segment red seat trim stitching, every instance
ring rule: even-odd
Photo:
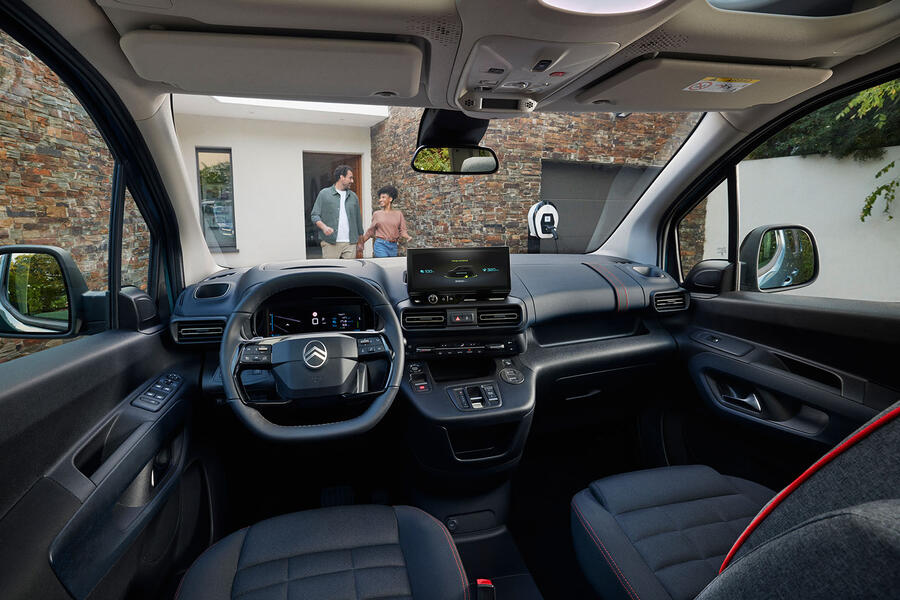
[[[622,586],[630,598],[640,600],[639,596],[630,583],[619,568],[617,564],[600,540],[599,536],[595,533],[592,527],[583,515],[575,503],[573,501],[572,507],[583,527],[588,534],[601,551],[601,554],[611,568]]]
[[[900,405],[863,428],[831,450],[810,467],[795,480],[775,496],[750,523],[740,536],[726,556],[720,568],[719,573],[724,571],[740,547],[766,517],[789,495],[814,474],[843,452],[881,427],[900,415]]]

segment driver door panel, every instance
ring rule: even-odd
[[[174,559],[171,537],[197,520],[176,518],[161,526],[161,515],[180,512],[178,491],[189,454],[189,404],[200,376],[198,367],[163,344],[164,328],[152,333],[109,331],[0,365],[0,376],[6,384],[0,394],[0,475],[5,483],[0,496],[0,574],[6,598],[125,597],[132,583],[155,573],[157,593],[163,582],[161,566]],[[183,380],[176,393],[156,413],[130,403],[155,382],[160,373],[178,372]],[[164,548],[165,559],[148,565],[123,559],[128,555],[155,546]]]

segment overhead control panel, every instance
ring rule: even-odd
[[[488,36],[476,43],[461,77],[457,92],[458,103],[463,112],[513,115],[531,112],[554,93],[609,56],[619,48],[619,43],[586,43],[574,44],[527,39],[507,36]]]

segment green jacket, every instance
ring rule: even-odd
[[[327,237],[320,229],[318,233],[320,240],[332,244],[336,243],[337,232],[340,210],[340,195],[333,185],[331,187],[322,189],[318,194],[310,215],[311,223],[315,224],[320,220],[335,231]],[[348,190],[345,206],[348,221],[349,243],[356,243],[358,237],[362,235],[364,231],[362,225],[359,199],[352,190]]]

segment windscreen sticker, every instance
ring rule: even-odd
[[[683,89],[683,91],[698,92],[733,93],[760,81],[757,79],[735,78],[711,77],[707,77],[698,81]]]

